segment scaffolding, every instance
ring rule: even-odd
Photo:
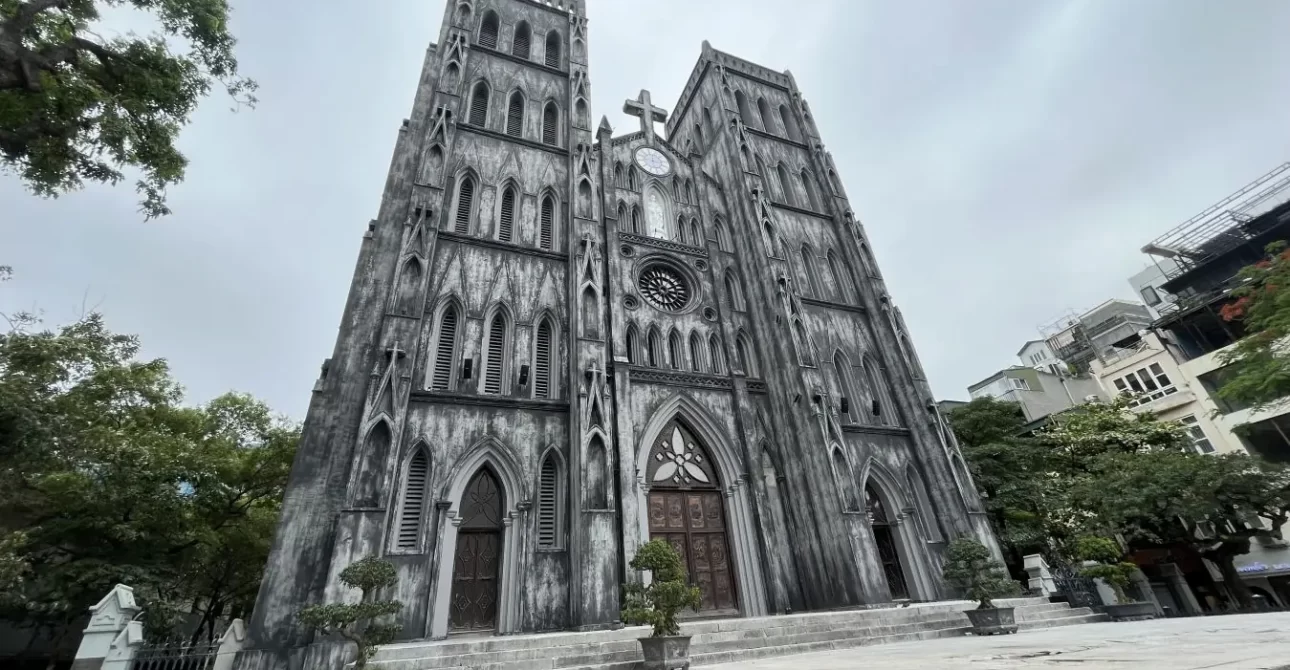
[[[1155,258],[1169,258],[1175,261],[1175,267],[1168,269],[1160,267],[1167,280],[1178,276],[1213,258],[1244,244],[1278,223],[1277,221],[1258,222],[1259,217],[1290,200],[1290,162],[1282,164],[1144,246],[1141,251]]]

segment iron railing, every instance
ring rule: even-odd
[[[182,643],[166,643],[144,646],[138,649],[130,666],[130,670],[211,670],[218,655],[219,642],[194,644]]]

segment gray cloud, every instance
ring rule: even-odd
[[[804,91],[861,218],[865,221],[891,292],[902,307],[938,395],[963,398],[965,386],[1009,363],[1020,344],[1061,311],[1130,295],[1125,279],[1148,261],[1137,249],[1146,241],[1290,156],[1290,91],[1284,86],[1290,4],[1274,0],[1216,4],[1207,0],[1064,1],[956,0],[871,1],[663,0],[648,3],[590,0],[591,78],[596,118],[604,113],[619,132],[629,132],[636,120],[620,113],[621,101],[648,87],[659,105],[673,105],[706,39],[716,47],[775,69],[791,69]],[[399,122],[408,114],[424,50],[437,35],[443,2],[388,0],[380,13],[361,3],[242,2],[233,20],[243,67],[263,85],[259,109],[233,114],[218,96],[206,103],[181,141],[192,163],[186,183],[172,192],[173,218],[141,224],[130,188],[92,188],[51,202],[29,197],[11,177],[0,175],[0,261],[16,266],[18,277],[0,289],[0,311],[40,305],[51,323],[66,322],[88,304],[103,309],[114,329],[141,334],[147,355],[167,357],[196,402],[230,389],[250,391],[296,417],[303,414],[320,362],[330,354],[362,232],[375,213]]]

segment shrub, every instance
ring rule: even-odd
[[[1134,563],[1123,561],[1123,556],[1120,546],[1113,540],[1102,537],[1084,537],[1077,540],[1077,556],[1084,561],[1093,561],[1098,564],[1080,569],[1081,576],[1105,581],[1113,590],[1117,604],[1126,604],[1131,601],[1128,597],[1125,590],[1131,582],[1132,575],[1138,569]]]
[[[390,642],[402,629],[401,624],[377,622],[381,618],[397,614],[404,604],[394,600],[375,600],[376,591],[397,584],[397,572],[393,565],[376,557],[367,557],[346,567],[340,574],[340,581],[348,587],[361,589],[360,602],[355,604],[335,603],[309,606],[297,614],[304,624],[325,635],[337,634],[357,646],[355,668],[362,670],[380,645]]]
[[[986,609],[994,607],[992,599],[1020,594],[1019,585],[1008,576],[1006,569],[1002,563],[994,559],[986,547],[974,539],[963,537],[954,540],[946,550],[943,576],[947,582],[965,590],[967,599],[978,601],[978,609]]]
[[[687,585],[685,569],[680,556],[669,543],[656,538],[643,545],[629,564],[633,570],[651,572],[653,578],[648,586],[637,582],[624,584],[624,605],[621,618],[627,623],[652,625],[654,637],[675,636],[680,632],[676,616],[686,606],[698,611],[701,601],[700,589]]]

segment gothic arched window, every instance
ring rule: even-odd
[[[645,198],[647,233],[650,237],[670,240],[676,237],[675,231],[670,230],[672,221],[670,215],[671,206],[668,197],[664,191],[652,183],[646,190]]]
[[[524,98],[521,92],[515,91],[511,95],[508,106],[505,131],[507,135],[515,137],[522,136],[525,103]]]
[[[561,546],[564,532],[563,526],[562,501],[565,497],[563,493],[562,460],[553,448],[543,458],[539,471],[537,503],[537,543],[540,548],[557,548]]]
[[[546,40],[545,63],[548,67],[559,68],[561,64],[561,37],[558,31],[553,30],[548,33]]]
[[[468,124],[484,128],[487,124],[487,118],[489,103],[490,89],[486,82],[480,81],[473,88],[469,110]]]
[[[758,109],[762,122],[763,129],[768,133],[776,133],[773,117],[770,107],[764,98],[758,98]]]
[[[403,490],[399,505],[397,548],[403,550],[415,550],[419,547],[422,528],[426,510],[429,467],[429,460],[422,445],[418,445],[413,456],[408,463],[404,481]]]
[[[652,329],[648,335],[647,348],[647,364],[651,367],[660,367],[663,346],[661,335],[656,329]]]
[[[746,307],[737,276],[734,270],[731,269],[726,272],[724,280],[727,293],[733,310],[740,312],[744,311]]]
[[[794,116],[788,106],[781,104],[779,108],[780,118],[785,131],[790,138],[801,143],[803,138],[799,127]]]
[[[533,393],[535,398],[552,398],[552,380],[554,353],[553,347],[555,346],[552,326],[550,320],[544,317],[539,324],[534,339],[533,372]]]
[[[496,395],[502,394],[505,387],[505,370],[508,359],[506,352],[508,348],[509,336],[508,320],[502,310],[498,309],[490,320],[483,349],[485,353],[484,368],[484,373],[481,377],[483,385],[482,393]]]
[[[627,182],[629,190],[639,190],[639,178],[635,166],[629,166],[627,174]]]
[[[851,294],[849,282],[845,270],[838,261],[836,254],[833,250],[828,250],[826,258],[827,264],[834,288],[834,294],[837,300],[841,302],[847,302]]]
[[[619,188],[625,188],[624,179],[624,175],[622,165],[620,162],[615,162],[613,174],[614,181],[614,185]]]
[[[639,235],[642,231],[641,224],[641,215],[639,207],[633,204],[631,212],[631,232]]]
[[[815,265],[815,259],[812,249],[807,245],[803,245],[800,251],[803,267],[803,271],[806,281],[804,286],[808,289],[808,293],[813,297],[823,297],[823,292],[821,291]]]
[[[821,211],[822,209],[816,190],[814,187],[814,181],[809,172],[804,168],[800,174],[800,179],[803,191],[806,195],[807,201],[811,209],[815,211]]]
[[[639,335],[635,324],[630,324],[625,335],[625,353],[628,363],[635,364],[639,362],[638,351],[638,345]]]
[[[759,377],[759,366],[756,354],[746,333],[740,332],[736,339],[736,344],[738,361],[745,375],[749,377]]]
[[[740,90],[735,90],[735,96],[738,109],[742,121],[745,126],[754,127],[752,120],[752,113],[746,95]]]
[[[545,106],[543,116],[543,125],[542,140],[545,144],[552,145],[557,145],[559,141],[558,124],[559,126],[559,114],[557,106],[554,102],[548,102]]]
[[[528,59],[530,56],[531,32],[529,24],[522,20],[516,27],[514,37],[512,44],[512,54],[523,59]]]
[[[842,352],[838,350],[835,354],[833,362],[839,398],[847,398],[847,417],[852,423],[861,414],[858,412],[860,399],[855,393],[851,373],[851,366]]]
[[[497,14],[491,10],[484,13],[479,30],[478,41],[480,45],[493,49],[497,48],[497,42],[499,26],[499,20]]]
[[[795,207],[797,203],[794,193],[794,188],[787,169],[783,163],[780,163],[776,169],[784,203]]]
[[[455,220],[454,232],[461,234],[468,234],[473,213],[475,189],[475,182],[473,177],[467,174],[460,178],[458,183],[454,222]]]
[[[511,186],[507,186],[504,191],[501,199],[500,212],[498,223],[497,240],[504,242],[511,242],[513,238],[514,221],[516,201],[516,194],[515,189]]]
[[[555,202],[553,197],[548,194],[542,200],[540,216],[539,247],[544,250],[552,250],[553,248],[555,217]]]
[[[668,361],[669,367],[675,370],[683,369],[684,365],[682,342],[680,335],[676,331],[672,331],[669,337],[668,346]]]
[[[730,252],[733,248],[728,229],[722,218],[716,217],[714,225],[718,246],[721,251]]]
[[[455,385],[456,355],[460,322],[460,313],[456,305],[449,303],[440,313],[435,332],[433,351],[430,386],[431,390],[451,390]]]
[[[814,365],[814,361],[811,342],[810,338],[802,321],[798,318],[793,325],[793,332],[799,354],[799,360],[802,365]]]
[[[697,331],[691,333],[689,340],[691,367],[695,372],[703,372],[703,346],[702,341]]]
[[[692,218],[690,224],[692,244],[695,246],[703,246],[705,240],[702,228],[697,218]]]
[[[712,372],[718,374],[722,374],[725,370],[724,366],[725,360],[724,350],[719,340],[718,336],[714,333],[709,337],[709,349]]]

